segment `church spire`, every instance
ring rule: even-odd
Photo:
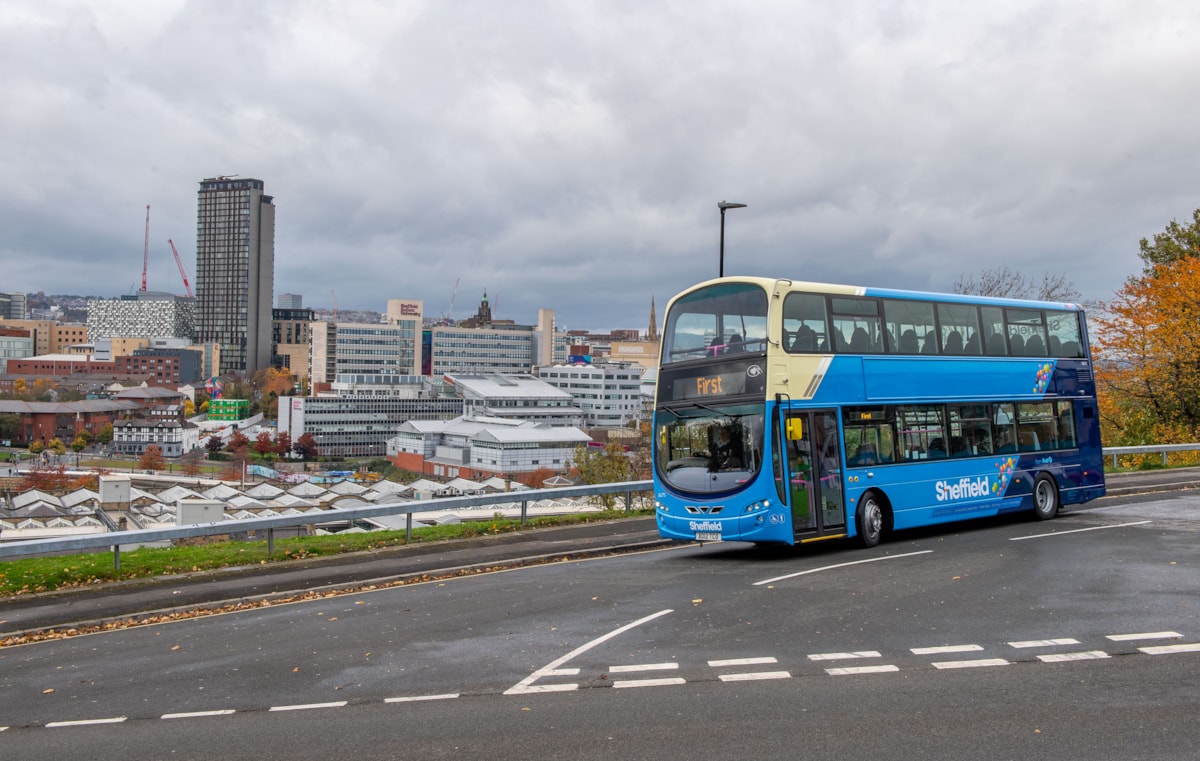
[[[654,296],[652,295],[649,326],[647,334],[647,341],[657,341],[658,337],[656,321],[656,312]]]

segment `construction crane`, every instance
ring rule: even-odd
[[[452,315],[460,280],[460,278],[456,278],[456,280],[450,302],[448,311],[443,316],[443,321],[445,325],[453,325]]]
[[[150,212],[150,206],[148,203],[146,208],[145,231],[143,265],[143,269],[141,281],[141,291],[146,293],[147,289],[148,250],[149,222]]]
[[[167,239],[173,253],[176,262],[188,297],[192,298],[196,297],[190,284],[180,257],[174,244],[172,239]]]

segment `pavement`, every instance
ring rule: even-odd
[[[653,516],[540,529],[458,540],[417,544],[332,556],[118,582],[88,587],[6,598],[0,601],[0,644],[46,630],[91,629],[144,619],[156,620],[197,610],[226,609],[375,586],[467,574],[497,569],[669,546],[674,542],[659,538]],[[1115,474],[1108,476],[1108,496],[1088,506],[1114,499],[1136,499],[1141,495],[1200,487],[1200,467]]]

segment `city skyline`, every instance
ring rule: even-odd
[[[189,275],[196,278],[195,182],[211,176],[260,177],[278,202],[274,293],[299,293],[313,308],[371,309],[396,293],[423,300],[432,316],[490,297],[496,317],[524,321],[544,306],[569,330],[641,326],[652,296],[661,308],[680,289],[718,274],[719,201],[745,203],[725,219],[724,272],[945,292],[961,277],[1005,266],[1033,280],[1063,273],[1085,300],[1107,299],[1141,268],[1137,242],[1191,216],[1200,200],[1190,180],[1200,159],[1195,100],[1179,96],[1200,83],[1199,8],[1157,0],[1084,6],[1009,4],[967,11],[956,3],[751,4],[649,2],[623,7],[527,2],[525,14],[492,4],[355,6],[274,3],[222,8],[201,3],[14,2],[0,12],[0,39],[11,60],[2,90],[13,107],[0,123],[10,181],[0,191],[0,290],[114,297],[132,291],[141,280],[146,206],[150,205],[148,289],[184,292],[167,240],[174,240]]]

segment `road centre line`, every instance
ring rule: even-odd
[[[164,720],[188,718],[194,718],[233,715],[236,711],[232,709],[223,709],[219,710],[201,711],[195,712],[173,713],[164,714],[160,718]]]
[[[812,661],[841,660],[848,659],[871,658],[880,658],[882,654],[878,651],[858,651],[856,652],[826,653],[820,654],[808,654],[808,659]]]
[[[1026,641],[1014,641],[1006,643],[1013,648],[1022,649],[1040,647],[1048,647],[1066,645],[1077,645],[1081,643],[1077,640],[1072,638],[1063,638],[1059,639],[1034,640]]]
[[[953,661],[933,662],[932,666],[936,669],[944,670],[949,669],[969,668],[999,666],[1010,665],[1010,662],[1001,658],[993,658],[991,659],[984,659]]]
[[[1084,652],[1053,654],[1041,654],[1036,657],[1044,663],[1063,662],[1111,658],[1110,655],[1102,651],[1088,651]]]
[[[415,702],[441,700],[457,699],[460,693],[446,693],[448,694],[425,695],[387,698],[384,702],[388,704],[396,703]]]
[[[673,662],[665,662],[667,663],[645,664],[615,665],[608,668],[609,673],[627,673],[647,671],[677,670],[680,664]]]
[[[1170,654],[1188,652],[1200,652],[1200,643],[1189,643],[1187,644],[1182,644],[1162,646],[1155,646],[1138,648],[1140,652],[1151,655]]]
[[[1128,641],[1158,639],[1181,639],[1183,635],[1179,633],[1170,631],[1165,632],[1141,633],[1110,635],[1106,635],[1106,638],[1113,641]]]
[[[778,662],[777,658],[773,657],[754,657],[752,658],[746,658],[722,660],[712,660],[708,661],[708,666],[716,668],[734,666],[754,665],[773,664]]]
[[[770,672],[752,672],[718,675],[721,682],[733,682],[750,681],[772,679],[782,679],[791,678],[791,674],[787,671],[774,671]]]
[[[338,701],[336,702],[274,706],[269,708],[268,712],[278,712],[307,710],[343,707],[347,705],[349,701]]]
[[[932,553],[932,549],[896,555],[889,555],[826,566],[764,580],[752,583],[756,586],[769,584],[810,574],[878,561],[898,559]]]
[[[981,645],[973,644],[967,645],[957,645],[933,647],[929,647],[911,648],[911,652],[916,655],[946,654],[968,652],[978,652],[984,649]]]
[[[575,657],[625,632],[663,616],[673,612],[673,609],[666,609],[620,627],[577,648],[535,671],[529,676],[503,693],[505,695],[516,695],[534,692],[547,691],[532,688],[533,683],[543,676],[550,675],[563,664],[568,662]],[[560,688],[565,686],[553,685]]]
[[[1062,536],[1070,534],[1142,525],[1151,523],[1154,521],[1148,520],[1105,526],[1100,526],[1070,530],[1049,532],[1047,533],[1015,537],[1010,537],[1008,541],[1018,541],[1041,538]]]
[[[686,684],[686,679],[676,677],[674,678],[662,678],[635,680],[617,680],[612,683],[613,688],[653,687],[654,686],[672,686]]]
[[[100,719],[51,722],[45,725],[46,728],[55,728],[96,725],[120,723],[127,721],[127,717],[116,717]]]
[[[894,665],[882,665],[880,666],[860,667],[840,668],[826,669],[826,673],[832,676],[852,675],[895,672],[899,671],[898,667]]]

